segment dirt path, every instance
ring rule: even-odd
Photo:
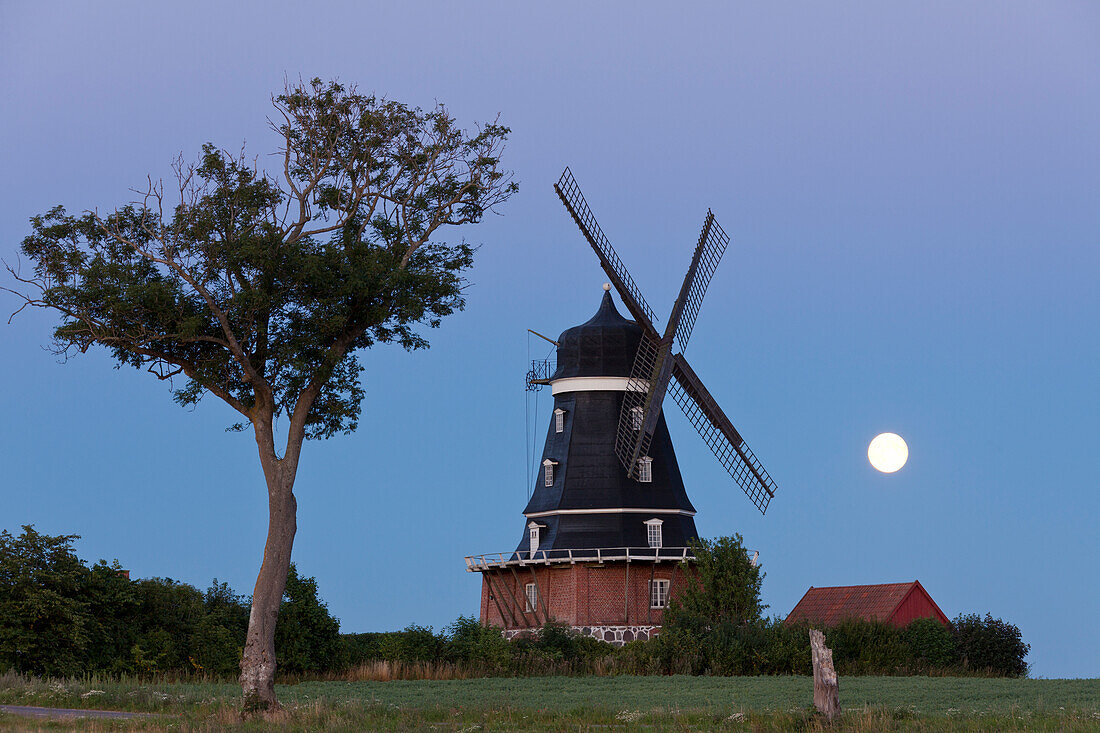
[[[25,717],[51,719],[82,718],[113,719],[124,719],[148,717],[160,717],[156,714],[100,710],[88,710],[8,705],[0,705],[0,711]]]

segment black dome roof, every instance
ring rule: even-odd
[[[571,377],[607,376],[629,377],[642,334],[642,329],[637,323],[620,315],[616,308],[609,292],[605,292],[599,308],[595,315],[584,323],[566,330],[559,336],[557,350],[557,369],[551,378],[556,379]]]

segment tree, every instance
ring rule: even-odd
[[[330,614],[326,604],[319,598],[316,578],[299,576],[295,564],[291,562],[283,603],[277,625],[276,642],[281,658],[281,667],[285,672],[298,673],[309,671],[325,671],[337,668],[341,651],[339,621]]]
[[[303,442],[355,430],[362,398],[360,352],[377,343],[394,342],[411,351],[429,345],[416,326],[438,327],[442,318],[464,307],[462,273],[472,265],[473,247],[433,240],[444,227],[475,223],[518,190],[509,172],[499,166],[508,129],[493,122],[466,133],[441,105],[427,111],[356,92],[354,88],[316,79],[288,87],[272,101],[278,115],[270,127],[281,137],[277,174],[269,175],[253,161],[206,144],[196,165],[176,161],[171,197],[162,182],[150,180],[140,200],[102,217],[95,211],[73,216],[60,206],[31,219],[32,231],[20,249],[33,266],[31,274],[9,266],[22,306],[56,310],[62,319],[54,334],[54,348],[62,356],[103,345],[119,363],[143,369],[172,384],[176,402],[190,406],[209,393],[223,400],[241,416],[234,428],[253,430],[268,492],[269,525],[263,560],[254,591],[240,676],[247,709],[278,707],[274,691],[276,621],[286,582],[296,528],[295,480]],[[285,418],[285,434],[275,429],[278,417]]]
[[[38,533],[31,525],[24,525],[21,536],[15,537],[7,531],[0,532],[0,671],[10,670],[55,676],[65,676],[79,673],[89,639],[89,632],[95,623],[81,597],[89,572],[71,546],[77,535],[49,536]]]
[[[759,621],[766,606],[761,604],[760,591],[765,573],[751,561],[738,533],[730,537],[697,540],[692,547],[696,559],[686,577],[687,581],[682,591],[672,598],[664,616],[664,625],[674,627],[695,624],[710,628],[725,623],[737,625]]]
[[[952,621],[953,636],[965,667],[974,670],[986,670],[998,675],[1017,677],[1026,676],[1029,667],[1025,660],[1031,646],[1024,642],[1018,627],[999,618],[993,618],[988,612],[984,619],[978,614],[961,614]]]
[[[135,671],[129,664],[132,649],[137,639],[142,601],[138,585],[130,580],[117,559],[109,564],[101,560],[92,566],[83,593],[90,616],[95,620],[83,666],[80,672],[107,671],[118,674]]]

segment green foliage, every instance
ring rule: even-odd
[[[411,624],[400,632],[382,634],[379,646],[380,658],[389,661],[412,662],[422,662],[437,661],[441,659],[446,641],[445,637],[434,632],[432,628]]]
[[[1025,658],[1031,646],[1024,643],[1019,628],[1000,619],[994,619],[988,612],[984,619],[976,614],[960,615],[953,621],[954,637],[964,665],[973,670],[990,672],[997,675],[1012,676],[1026,676],[1028,668]]]
[[[812,674],[812,656],[807,627],[800,624],[787,625],[776,617],[767,622],[765,639],[766,643],[766,654],[769,661],[768,674],[786,674],[807,675]]]
[[[216,616],[206,614],[196,623],[189,637],[187,646],[190,652],[187,660],[195,670],[223,677],[233,676],[237,671],[243,648],[243,634],[236,634],[228,628],[220,623]]]
[[[7,670],[53,676],[106,672],[116,674],[198,673],[226,677],[235,676],[241,657],[249,614],[249,601],[215,579],[204,593],[187,584],[164,578],[126,580],[117,561],[86,568],[71,548],[76,536],[49,537],[27,526],[19,537],[0,532],[0,672]],[[448,674],[474,675],[623,674],[677,674],[735,676],[811,674],[808,626],[758,618],[740,623],[683,613],[654,639],[617,648],[554,623],[508,642],[499,629],[482,625],[473,617],[460,617],[439,634],[430,627],[412,625],[399,632],[339,634],[339,624],[321,600],[314,578],[302,577],[292,564],[276,633],[281,672],[294,675],[329,674],[378,661],[433,666],[452,665]],[[850,620],[824,630],[840,675],[971,674],[1025,676],[1028,649],[1017,627],[987,615],[960,616],[948,627],[932,619],[920,619],[901,629],[882,622]]]
[[[89,641],[89,629],[94,623],[82,594],[90,573],[75,554],[72,544],[78,535],[44,536],[27,524],[18,538],[6,531],[0,532],[0,670],[13,669],[17,671],[48,675],[71,675],[79,672]]]
[[[291,562],[282,606],[278,617],[275,635],[279,669],[287,673],[296,673],[334,669],[340,664],[341,649],[338,620],[330,615],[327,606],[319,599],[316,579],[300,577],[294,563]]]
[[[227,677],[237,675],[249,619],[249,598],[235,594],[227,584],[214,580],[205,594],[188,584],[163,577],[129,581],[118,562],[100,562],[88,569],[71,547],[76,535],[53,537],[40,534],[28,525],[19,537],[0,532],[0,669],[51,676],[75,675],[102,672],[117,674],[201,673]],[[315,579],[301,577],[293,565],[288,578],[284,608],[276,627],[281,671],[292,673],[329,671],[343,666],[339,624],[319,598]]]
[[[588,636],[583,636],[573,631],[566,625],[554,621],[544,625],[535,633],[523,634],[511,642],[514,656],[513,666],[518,669],[531,669],[543,665],[561,663],[569,667],[583,668],[597,660],[605,658],[614,653],[615,647],[607,643]]]
[[[696,630],[727,624],[737,625],[760,621],[764,608],[760,598],[761,585],[765,576],[760,567],[753,565],[742,543],[742,536],[736,534],[732,536],[699,540],[691,545],[696,559],[690,572],[686,573],[687,582],[683,591],[673,596],[664,617],[665,626],[678,627],[685,630]]]
[[[82,596],[86,599],[89,615],[96,621],[89,629],[89,642],[85,667],[91,669],[118,672],[130,671],[132,665],[127,662],[136,638],[135,620],[139,617],[141,599],[135,585],[124,576],[124,571],[117,560],[110,564],[101,560],[92,567]]]
[[[483,625],[474,617],[461,616],[447,628],[448,640],[443,655],[445,660],[450,662],[481,665],[490,674],[501,674],[508,670],[512,656],[512,647],[498,628]]]
[[[349,633],[341,634],[341,658],[347,666],[352,667],[360,665],[373,660],[381,659],[381,641],[386,632],[362,632],[360,633]]]
[[[131,671],[149,673],[189,669],[193,666],[189,660],[192,650],[187,645],[194,629],[205,614],[204,599],[202,592],[190,585],[167,578],[153,578],[134,581],[133,586],[139,601],[138,609],[128,622],[138,635],[131,650]]]
[[[825,629],[826,643],[833,651],[834,662],[839,672],[846,674],[895,674],[903,669],[908,661],[908,648],[903,639],[901,630],[887,623],[854,619],[840,621],[837,625]]]
[[[957,643],[951,628],[932,618],[916,619],[902,630],[902,639],[908,649],[908,658],[918,665],[918,670],[943,669],[959,664],[960,657]]]

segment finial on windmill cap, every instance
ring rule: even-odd
[[[603,285],[603,290],[606,291],[610,291],[611,287],[611,284],[605,282]]]

